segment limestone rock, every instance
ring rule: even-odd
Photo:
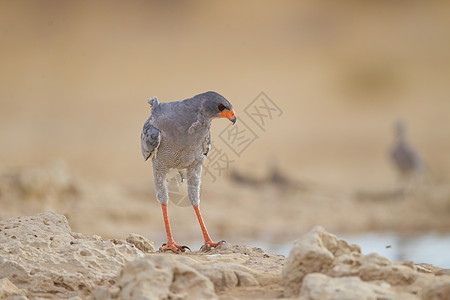
[[[243,266],[237,264],[231,263],[218,262],[208,265],[203,264],[199,263],[193,263],[192,266],[202,274],[208,278],[214,285],[215,291],[225,291],[231,289],[235,287],[239,287],[258,286],[259,284],[258,280],[253,276],[253,272],[249,269]]]
[[[267,285],[269,281],[273,284],[278,283],[281,272],[280,255],[270,255],[258,248],[228,244],[228,245],[214,249],[206,253],[202,252],[188,252],[181,255],[175,255],[171,253],[152,253],[143,258],[129,263],[125,268],[117,284],[108,290],[101,288],[94,291],[93,298],[98,300],[109,299],[126,299],[132,295],[139,295],[142,299],[163,297],[171,297],[177,299],[189,299],[191,294],[193,298],[206,299],[213,297],[217,293],[239,288],[257,287]],[[193,284],[203,286],[202,290],[209,291],[205,294],[196,293],[196,289],[186,293],[180,291],[190,291]],[[173,278],[179,278],[176,286],[172,286]],[[159,278],[165,283],[157,282],[151,278]],[[177,285],[179,292],[173,292]],[[205,278],[209,283],[203,283]],[[140,262],[137,266],[134,262]],[[260,263],[265,260],[266,264]],[[185,269],[189,271],[179,271]],[[145,269],[139,269],[139,266]]]
[[[391,262],[386,258],[377,254],[362,255],[358,246],[350,245],[346,242],[327,232],[321,227],[316,227],[296,242],[284,266],[282,276],[285,288],[284,295],[290,297],[301,295],[304,299],[375,299],[374,294],[380,294],[382,299],[418,299],[424,295],[432,295],[438,300],[446,289],[445,285],[450,283],[450,276],[446,276],[441,268],[425,264],[417,265],[411,262]],[[312,276],[315,272],[321,274]],[[319,294],[322,289],[324,294]],[[380,288],[379,282],[383,284]]]
[[[6,277],[16,286],[27,291],[27,296],[31,296],[45,291],[59,297],[63,298],[88,295],[96,286],[109,285],[113,284],[125,263],[139,256],[143,256],[142,252],[128,244],[116,245],[97,236],[86,238],[79,234],[72,233],[65,217],[52,212],[28,217],[19,217],[0,222],[0,278]]]
[[[387,300],[406,299],[418,299],[405,293],[399,294],[391,290],[389,284],[382,282],[375,283],[362,281],[359,277],[354,276],[334,278],[318,273],[311,273],[304,277],[299,299],[304,300],[373,300],[382,299]]]
[[[264,286],[272,284],[279,284],[281,281],[281,269],[285,259],[283,255],[275,255],[256,247],[254,248],[244,245],[233,245],[226,243],[219,247],[208,252],[202,255],[201,260],[187,261],[185,262],[190,265],[206,276],[213,282],[217,292],[229,290],[234,287],[241,287]]]
[[[342,240],[338,240],[335,236],[325,231],[323,227],[317,226],[296,242],[287,259],[283,271],[283,280],[285,283],[285,295],[288,296],[298,295],[301,287],[302,280],[307,274],[317,272],[326,274],[330,272],[333,268],[334,261],[336,256],[344,256],[343,263],[352,266],[355,264],[354,260],[362,254],[358,245],[350,245],[346,242]],[[342,273],[351,273],[348,269]]]
[[[430,286],[426,288],[422,296],[422,300],[450,300],[450,282],[445,282],[447,283],[442,283]]]
[[[4,299],[15,296],[23,296],[25,293],[25,291],[20,289],[16,286],[7,278],[3,278],[1,279],[0,280],[0,299]]]
[[[149,241],[149,240],[142,236],[137,234],[132,233],[127,236],[126,241],[131,244],[132,244],[138,249],[145,253],[154,252],[155,252],[154,243]]]
[[[95,300],[126,299],[208,299],[259,298],[279,298],[283,296],[304,299],[424,299],[448,300],[450,281],[449,271],[432,265],[407,262],[392,262],[378,254],[362,255],[359,246],[351,245],[318,226],[296,242],[288,258],[244,245],[233,245],[226,243],[208,252],[195,251],[179,254],[154,252],[153,243],[138,235],[130,234],[126,240],[104,240],[99,236],[86,237],[81,234],[73,233],[64,216],[49,212],[28,217],[21,217],[0,221],[0,298],[23,300],[48,298],[52,299]]]
[[[445,275],[450,276],[450,269],[442,269],[438,270],[435,274],[438,276],[440,276]]]
[[[210,280],[191,267],[179,262],[171,255],[155,255],[137,259],[127,264],[122,271],[117,283],[120,289],[116,299],[140,299],[138,300],[153,299],[217,299],[213,285]]]
[[[274,284],[279,286],[284,256],[274,255],[259,248],[252,248],[248,246],[226,244],[206,252],[187,252],[182,255],[175,255],[171,253],[153,253],[153,243],[140,236],[132,234],[128,236],[127,241],[117,240],[104,240],[99,236],[86,237],[81,234],[73,233],[65,217],[51,212],[34,216],[13,218],[0,222],[0,278],[4,278],[2,283],[12,298],[19,291],[19,297],[37,298],[41,297],[83,299],[126,299],[134,297],[143,299],[165,297],[180,299],[213,299],[217,297],[215,292],[221,292],[242,288],[255,288]]]
[[[385,281],[394,286],[401,285],[405,286],[410,284],[414,282],[419,274],[414,270],[406,266],[396,264],[392,264],[385,266],[380,266],[375,264],[371,264],[362,266],[359,273],[362,280],[367,281],[381,280]]]

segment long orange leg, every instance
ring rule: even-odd
[[[211,239],[209,235],[203,220],[201,213],[199,209],[199,205],[195,206],[193,206],[193,207],[195,211],[204,237],[205,243],[201,248],[201,250],[203,250],[207,251],[225,242],[224,240],[220,241],[221,242],[214,243]]]
[[[169,218],[168,220],[167,206],[166,204],[162,204],[162,208],[164,221],[166,230],[167,238],[168,241],[160,247],[159,251],[162,252],[167,250],[171,250],[176,253],[183,252],[187,249],[191,250],[186,246],[180,246],[176,244],[172,236],[170,227]]]

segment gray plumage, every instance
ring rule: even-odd
[[[159,145],[161,140],[161,132],[150,124],[149,120],[147,120],[143,126],[143,130],[141,136],[141,150],[145,160],[148,160],[152,154],[154,154]]]
[[[392,161],[401,176],[406,177],[410,177],[414,175],[421,175],[423,170],[423,164],[421,158],[411,145],[407,142],[406,135],[406,130],[405,126],[402,121],[397,121],[394,126],[395,138],[394,145],[391,150],[391,155]]]
[[[199,197],[202,167],[210,147],[211,139],[210,127],[212,119],[220,117],[220,113],[233,110],[232,105],[222,96],[215,92],[207,92],[182,101],[163,103],[159,102],[157,98],[153,98],[148,101],[151,106],[151,115],[145,123],[141,136],[141,148],[144,159],[152,158],[157,200],[162,204],[168,204],[168,194],[166,182],[166,175],[170,169],[176,169],[186,174],[188,193],[191,204],[195,206],[199,204]],[[234,110],[232,113],[234,118],[229,120],[235,123]]]

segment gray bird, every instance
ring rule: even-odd
[[[399,120],[394,124],[395,140],[394,144],[391,150],[391,158],[400,175],[404,178],[411,178],[414,176],[421,176],[423,172],[423,164],[421,159],[418,154],[411,145],[407,142],[406,135],[406,130],[405,126],[401,120]]]
[[[160,103],[157,98],[152,98],[147,101],[151,106],[151,115],[144,124],[141,136],[141,150],[145,160],[152,159],[156,194],[156,198],[162,206],[163,215],[167,237],[167,243],[163,244],[159,251],[171,250],[175,252],[184,252],[187,247],[177,245],[172,236],[167,212],[168,194],[166,176],[170,169],[175,169],[186,176],[188,197],[196,213],[204,238],[205,242],[201,249],[207,250],[224,242],[214,243],[210,238],[199,209],[202,166],[210,149],[211,135],[210,129],[212,120],[216,118],[227,118],[234,124],[236,120],[235,112],[231,104],[222,96],[215,92],[209,91],[181,101]]]

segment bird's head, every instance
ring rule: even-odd
[[[406,126],[402,119],[397,119],[394,124],[394,131],[397,138],[403,138],[406,134]]]
[[[234,124],[237,119],[233,108],[231,104],[224,97],[219,94],[215,92],[207,92],[200,95],[204,99],[203,106],[208,117],[213,118],[227,118]]]

